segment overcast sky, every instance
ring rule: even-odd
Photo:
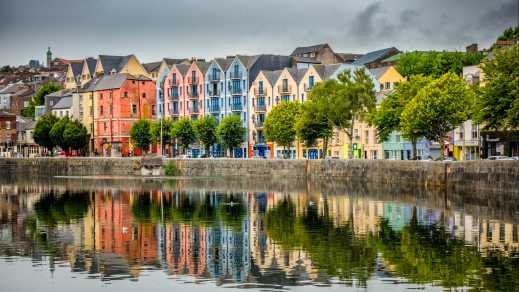
[[[29,59],[44,60],[47,46],[51,46],[55,56],[74,59],[101,54],[135,54],[143,62],[157,61],[164,57],[194,57],[211,58],[239,53],[244,54],[269,53],[290,54],[295,47],[325,42],[329,43],[336,52],[365,52],[391,46],[404,50],[464,50],[466,45],[475,42],[487,48],[506,27],[519,25],[519,0],[391,0],[381,1],[329,0],[104,0],[0,0],[0,64],[26,64]]]

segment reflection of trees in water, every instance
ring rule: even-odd
[[[82,219],[86,214],[90,204],[90,200],[87,192],[76,193],[66,192],[62,194],[57,194],[52,192],[42,196],[34,205],[34,208],[37,219],[46,226],[52,227],[58,224],[70,224],[79,219]]]
[[[307,252],[313,264],[321,271],[330,276],[336,276],[349,282],[355,280],[362,286],[366,286],[366,282],[375,270],[376,262],[376,249],[370,236],[365,237],[355,236],[351,224],[346,224],[335,228],[332,219],[326,211],[323,215],[319,215],[316,206],[308,206],[306,212],[297,217],[295,205],[289,200],[285,200],[267,212],[265,219],[267,235],[286,249],[301,248]]]

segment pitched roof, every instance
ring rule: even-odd
[[[199,69],[202,73],[203,74],[205,74],[209,68],[210,67],[210,63],[209,62],[201,61],[195,61],[195,62]]]
[[[179,64],[188,61],[188,59],[184,58],[176,58],[178,59],[170,58],[163,58],[163,59],[169,67],[175,64]]]
[[[105,74],[109,74],[114,68],[116,72],[118,72],[127,64],[129,60],[133,55],[121,56],[103,55],[99,55],[99,59],[101,62],[102,67]]]
[[[335,53],[345,62],[353,62],[363,56],[362,54],[348,53]]]
[[[283,70],[270,71],[262,70],[262,71],[266,78],[272,86],[273,85],[274,85],[277,80],[281,74]]]
[[[67,109],[72,107],[72,97],[70,96],[66,96],[62,98],[52,107],[53,111],[55,109]]]
[[[188,71],[190,67],[190,65],[182,63],[178,64],[173,65],[178,69],[178,70],[181,74],[181,75],[185,76]]]
[[[230,65],[232,61],[231,59],[221,58],[217,58],[213,60],[220,66],[220,67],[223,71],[227,71],[227,70]]]
[[[387,58],[390,54],[394,52],[399,52],[397,51],[399,50],[394,47],[389,47],[391,48],[380,49],[382,50],[373,51],[368,53],[356,60],[353,64],[358,65],[363,65]]]
[[[22,83],[16,83],[8,85],[0,90],[0,94],[13,94],[13,95],[22,90],[26,88],[26,85]]]
[[[163,61],[156,61],[158,62],[144,63],[142,64],[144,68],[145,68],[148,73],[154,72],[158,72],[159,69],[162,62]]]
[[[87,64],[89,72],[92,75],[94,75],[95,71],[95,69],[97,61],[95,58],[89,57],[90,58],[86,58],[85,60]]]
[[[326,80],[330,78],[341,66],[341,64],[334,64],[330,65],[314,65],[314,67],[318,73],[320,75],[321,79]]]
[[[103,90],[120,88],[125,81],[129,80],[150,81],[151,79],[147,77],[143,76],[134,76],[134,75],[118,73],[118,74],[109,75],[105,75],[99,79],[95,86],[95,90]]]
[[[83,68],[83,64],[84,64],[83,60],[79,61],[71,61],[70,64],[72,71],[74,77],[80,76],[82,72]]]
[[[386,67],[381,67],[377,68],[369,69],[370,73],[375,76],[377,80],[391,67],[389,66],[384,66]]]
[[[305,74],[308,69],[306,68],[295,68],[291,67],[293,68],[287,68],[288,71],[294,80],[299,84],[300,80],[301,81]]]
[[[301,47],[297,47],[291,54],[291,56],[300,55],[306,53],[308,53],[317,52],[326,47],[329,47],[329,45],[325,43],[324,44],[320,44],[309,46]]]
[[[35,124],[36,123],[34,119],[30,118],[23,117],[21,116],[17,116],[16,119],[17,127],[17,131],[25,131],[31,129],[33,129]]]
[[[294,60],[299,63],[309,63],[316,64],[320,64],[322,63],[318,60],[312,58],[300,57],[294,57]]]
[[[89,92],[95,91],[96,89],[96,85],[100,78],[96,78],[98,79],[92,79],[87,82],[88,83],[83,84],[83,85],[79,90],[80,93]]]
[[[383,63],[387,63],[399,61],[403,54],[401,53],[397,53],[399,54],[396,54],[392,56],[387,58],[382,61]]]
[[[255,55],[251,56],[243,55],[238,55],[236,56],[244,66],[248,69],[249,69],[254,65],[261,55]]]

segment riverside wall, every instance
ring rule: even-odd
[[[366,182],[372,183],[428,186],[447,186],[451,188],[519,190],[519,161],[476,161],[454,162],[408,161],[378,160],[270,160],[216,159],[171,159],[149,158],[0,158],[0,175],[31,177],[62,176],[144,176],[164,174],[165,165],[174,164],[178,171],[178,175],[190,177],[238,176],[246,178],[283,180],[288,178],[299,179]]]

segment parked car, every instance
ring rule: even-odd
[[[515,160],[513,159],[509,159],[512,157],[504,156],[490,156],[486,159],[489,160]]]

